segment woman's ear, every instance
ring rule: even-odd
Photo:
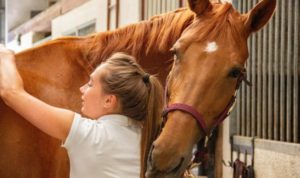
[[[110,94],[110,95],[105,96],[104,108],[109,109],[111,109],[113,111],[117,110],[119,107],[118,99],[117,99],[116,95],[114,95]]]

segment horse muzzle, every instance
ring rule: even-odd
[[[146,178],[182,178],[182,176],[184,172],[190,161],[192,155],[179,154],[175,154],[175,153],[171,151],[175,149],[161,149],[160,150],[160,146],[155,144],[155,142],[154,142],[149,154],[147,166]],[[168,154],[164,151],[167,150]]]

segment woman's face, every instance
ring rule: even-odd
[[[80,88],[80,90],[82,94],[82,107],[81,109],[82,113],[89,117],[93,119],[96,119],[106,114],[107,114],[111,113],[112,109],[110,104],[112,97],[116,97],[114,95],[108,94],[104,92],[103,87],[100,81],[100,76],[101,76],[106,72],[105,68],[105,64],[103,64],[96,68],[96,70],[90,75],[90,79],[89,82]]]

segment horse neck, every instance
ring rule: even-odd
[[[168,56],[170,56],[169,50],[171,47],[180,36],[182,32],[192,21],[194,16],[190,10],[184,9],[179,9],[179,10],[162,15],[153,17],[150,21],[143,21],[139,23],[130,25],[113,31],[99,33],[91,37],[87,40],[89,44],[88,45],[91,48],[87,50],[87,55],[91,65],[95,67],[103,60],[106,59],[115,52],[124,52],[134,56],[139,60],[144,60],[144,57],[150,56],[154,56],[160,59],[164,59]]]

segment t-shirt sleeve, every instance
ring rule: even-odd
[[[102,135],[103,135],[102,131],[104,131],[101,127],[103,126],[95,121],[97,120],[92,120],[87,118],[83,118],[80,114],[76,113],[75,113],[71,128],[67,137],[65,141],[62,145],[62,147],[64,147],[69,151],[71,151],[75,149],[80,149],[85,146],[90,146],[94,144],[100,144]]]

